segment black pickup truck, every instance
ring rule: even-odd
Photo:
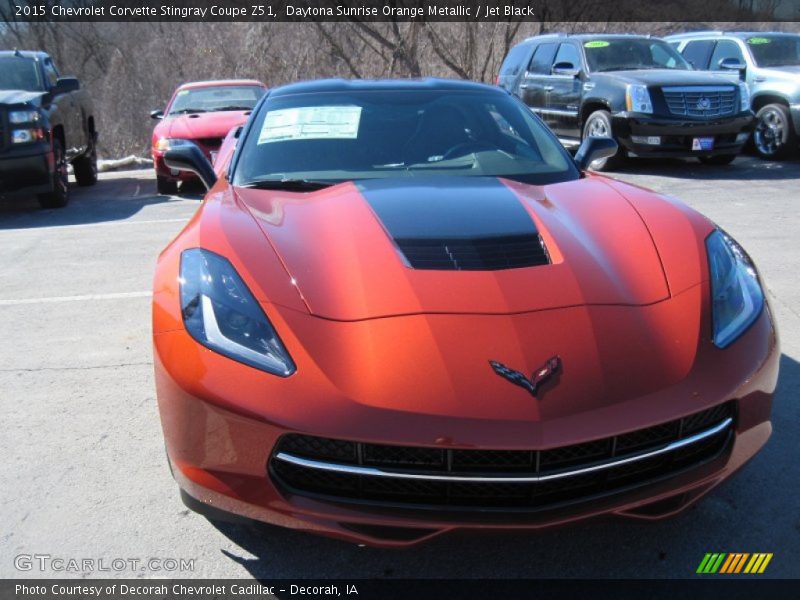
[[[633,35],[552,34],[530,38],[511,49],[501,68],[497,83],[521,98],[556,134],[566,146],[577,145],[587,136],[612,137],[620,144],[617,156],[592,165],[594,169],[611,168],[626,156],[671,157],[696,157],[704,163],[727,164],[733,160],[746,142],[754,124],[747,87],[732,77],[696,71],[667,43],[657,38]]]
[[[93,185],[97,180],[96,142],[97,136],[95,117],[90,97],[75,77],[60,77],[51,57],[44,52],[24,52],[16,50],[0,52],[0,196],[36,194],[42,207],[49,208],[64,207],[69,200],[68,163],[72,164],[76,182],[82,186]]]

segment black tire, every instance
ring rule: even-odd
[[[727,165],[734,161],[737,156],[736,154],[724,154],[726,155],[721,155],[706,157],[708,156],[701,156],[697,158],[702,163],[707,165],[718,166],[722,166]]]
[[[159,194],[166,195],[173,195],[177,193],[178,189],[178,181],[173,181],[163,177],[157,176],[157,190]]]
[[[72,164],[76,181],[79,186],[86,187],[95,185],[98,179],[97,159],[96,148],[93,141],[92,145],[88,153],[74,160]]]
[[[613,139],[611,116],[609,112],[605,110],[597,110],[589,115],[584,124],[582,135],[582,140],[588,137],[608,137]],[[593,161],[590,166],[591,169],[597,171],[607,171],[619,167],[624,161],[626,156],[624,150],[621,146],[614,156],[604,159]]]
[[[760,109],[756,115],[756,126],[752,136],[753,148],[759,157],[770,160],[780,160],[786,158],[797,145],[797,135],[794,130],[792,120],[788,108],[781,104],[768,104]]]
[[[67,205],[69,198],[69,192],[67,162],[63,146],[60,140],[56,138],[53,141],[53,150],[55,166],[53,176],[53,190],[50,192],[39,194],[38,199],[39,203],[42,208],[61,208]]]

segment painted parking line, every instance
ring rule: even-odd
[[[90,301],[115,300],[122,299],[151,297],[152,292],[148,291],[137,291],[135,292],[127,292],[83,295],[33,298],[13,299],[0,299],[0,306],[12,306],[33,304]]]

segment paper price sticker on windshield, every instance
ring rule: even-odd
[[[265,117],[257,143],[262,144],[283,141],[315,139],[353,139],[357,138],[362,107],[356,106],[316,106],[284,109],[269,111]]]

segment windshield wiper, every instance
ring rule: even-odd
[[[170,114],[179,114],[200,113],[207,112],[207,110],[202,108],[185,108],[183,109],[172,111],[171,112]]]
[[[252,110],[252,107],[246,106],[234,105],[226,106],[214,109],[214,111],[247,111]]]
[[[314,191],[326,188],[335,184],[328,182],[297,178],[284,178],[282,179],[267,179],[255,180],[243,185],[242,187],[256,189],[268,189],[297,191]]]

